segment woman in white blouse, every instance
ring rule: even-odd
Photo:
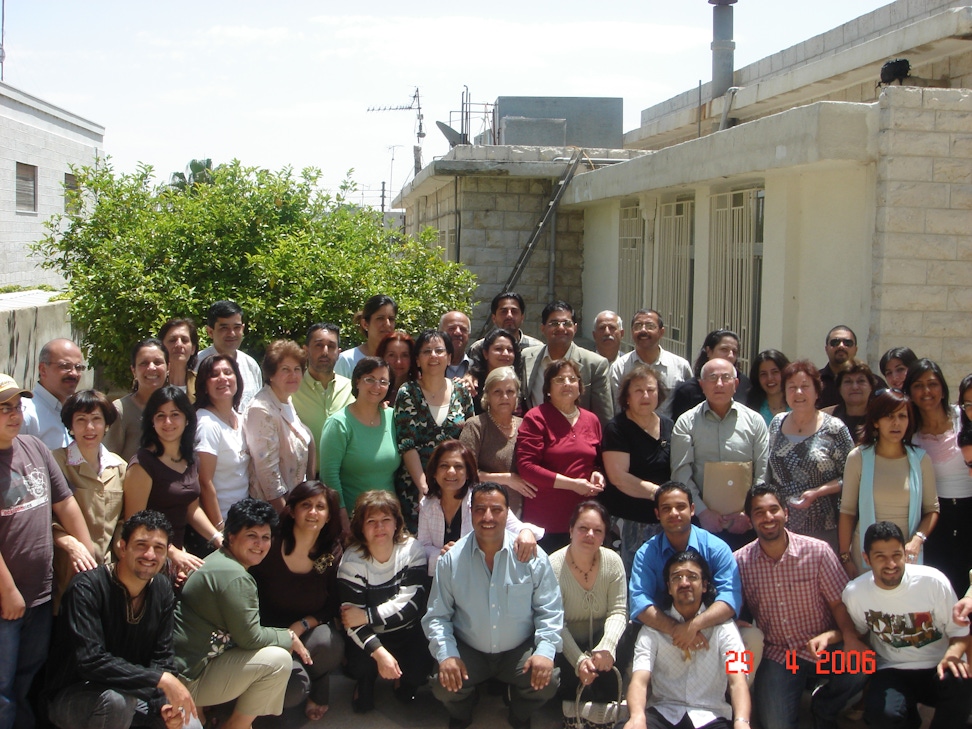
[[[306,362],[306,353],[295,341],[277,340],[268,345],[262,364],[263,373],[266,384],[250,403],[243,420],[243,432],[250,459],[251,478],[250,495],[270,502],[279,513],[284,507],[287,494],[298,484],[313,477],[316,470],[314,449],[310,447],[312,440],[311,431],[300,421],[290,398],[300,387]]]

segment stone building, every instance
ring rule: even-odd
[[[0,269],[0,287],[13,285],[27,287],[43,284],[63,287],[64,281],[56,273],[38,268],[38,260],[28,254],[28,246],[46,235],[44,224],[53,214],[65,211],[65,187],[74,184],[71,166],[94,165],[101,154],[105,130],[102,126],[39,99],[4,83],[0,83],[0,210],[0,257],[5,263]]]
[[[726,325],[742,335],[743,365],[760,349],[772,347],[822,363],[824,335],[833,324],[846,323],[858,332],[861,354],[875,366],[884,349],[905,344],[940,363],[951,385],[972,369],[972,338],[967,325],[972,307],[972,119],[972,9],[954,0],[897,0],[877,10],[732,73],[732,87],[722,92],[708,83],[641,112],[641,127],[624,134],[624,153],[599,151],[591,156],[630,157],[628,161],[579,172],[566,188],[558,213],[558,226],[579,233],[579,243],[556,272],[556,290],[576,292],[579,275],[585,333],[597,311],[611,307],[627,318],[636,307],[649,305],[662,311],[669,332],[664,346],[691,359],[708,330]],[[445,255],[474,258],[485,240],[491,264],[507,270],[519,253],[512,241],[504,254],[499,242],[506,221],[489,198],[475,198],[484,223],[469,242],[466,229],[435,213],[450,206],[431,192],[429,168],[402,195],[408,227],[438,226]],[[487,169],[506,154],[508,167],[536,152],[532,149],[456,147],[446,159]],[[911,76],[892,86],[878,84],[884,62],[898,57],[909,60]],[[510,169],[498,185],[554,178],[516,174]],[[541,280],[531,305],[544,304],[543,276]],[[463,201],[452,218],[465,224]],[[533,265],[543,268],[543,251],[539,247]],[[563,148],[547,155],[569,156]]]

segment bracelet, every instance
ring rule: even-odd
[[[217,538],[222,536],[221,532],[218,531],[213,534],[213,536],[208,540],[208,544],[214,546],[217,539]]]
[[[310,631],[311,627],[306,619],[307,618],[301,618],[300,622],[305,632],[306,631]]]
[[[928,537],[921,531],[916,531],[914,535],[915,537],[919,538],[922,542],[923,543],[927,542]]]
[[[742,722],[748,725],[750,724],[750,720],[741,717],[737,717],[733,719],[734,724],[736,722]]]
[[[848,552],[843,552],[839,554],[839,559],[842,564],[848,564],[851,560],[851,554],[848,550]]]

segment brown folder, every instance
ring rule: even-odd
[[[706,506],[720,514],[728,514],[742,512],[744,505],[745,497],[752,485],[752,462],[724,462],[707,462],[704,467],[704,485],[702,491],[702,497]]]

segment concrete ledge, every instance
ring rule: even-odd
[[[685,185],[698,186],[732,177],[757,174],[763,176],[766,171],[785,168],[791,170],[802,165],[830,162],[837,163],[870,164],[877,159],[876,136],[871,130],[877,125],[878,105],[841,102],[819,102],[786,111],[711,135],[666,148],[636,159],[575,177],[566,192],[561,205],[581,204]]]

